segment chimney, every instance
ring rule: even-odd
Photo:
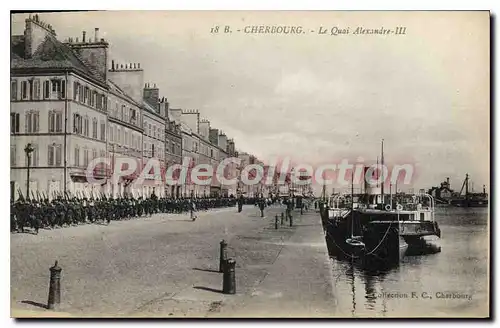
[[[95,28],[95,42],[98,42],[99,40],[99,28]]]
[[[82,42],[85,43],[86,41],[86,31],[83,31],[82,34]]]
[[[143,92],[143,99],[150,105],[154,108],[158,110],[159,94],[159,90],[160,89],[156,88],[156,84],[151,88],[149,83],[147,83],[146,87]]]
[[[114,71],[115,69],[115,64],[113,59],[112,61],[112,65],[111,70]]]
[[[447,177],[446,181],[448,185],[448,188],[450,184],[449,179],[451,178]]]

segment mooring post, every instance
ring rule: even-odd
[[[275,229],[278,229],[278,216],[276,213],[275,220]]]
[[[224,272],[224,267],[226,263],[227,259],[227,242],[224,240],[223,239],[220,243],[220,259],[219,268],[219,272]]]
[[[228,259],[224,268],[223,281],[223,293],[226,294],[235,294],[236,292],[235,266],[236,262],[232,259]]]
[[[60,304],[60,281],[62,268],[58,267],[58,262],[56,259],[54,266],[50,268],[50,278],[49,289],[48,300],[47,309],[57,309]]]

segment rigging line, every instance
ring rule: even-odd
[[[393,223],[394,222],[391,222],[385,233],[383,237],[377,246],[373,249],[365,254],[366,255],[370,255],[374,253],[380,246],[387,236],[388,233]],[[343,253],[352,257],[353,257],[352,254],[350,255],[343,250],[335,241],[333,237],[333,236],[330,235],[328,231],[326,231],[332,238],[334,243]],[[326,222],[333,227],[333,224],[329,222],[328,222],[329,220]],[[357,258],[360,256],[356,257]]]
[[[371,251],[366,254],[369,255],[370,255],[378,249],[387,236],[388,233],[393,223],[392,220],[391,222],[385,233],[383,237],[377,246]]]

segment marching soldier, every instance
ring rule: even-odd
[[[240,195],[238,202],[238,213],[241,213],[242,211],[242,209],[244,201],[243,195]]]

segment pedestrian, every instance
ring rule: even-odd
[[[196,220],[197,216],[195,212],[196,212],[196,206],[194,201],[192,199],[190,202],[191,207],[190,205],[190,212],[191,220],[194,222]]]

